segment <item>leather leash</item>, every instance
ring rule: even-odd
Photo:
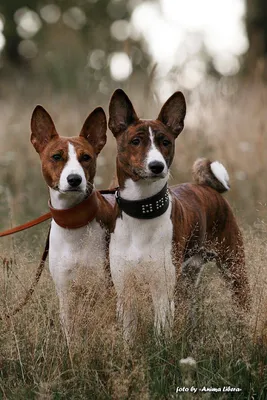
[[[49,229],[44,250],[42,255],[41,260],[36,272],[34,281],[33,281],[24,298],[9,314],[5,314],[3,318],[0,315],[0,320],[8,319],[15,315],[26,305],[33,293],[39,281],[44,268],[49,249],[49,245],[50,227]]]
[[[7,230],[0,233],[0,237],[4,237],[21,231],[28,229],[45,221],[51,218],[52,217],[50,212],[47,213],[35,219],[21,225]]]

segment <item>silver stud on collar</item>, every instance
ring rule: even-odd
[[[143,214],[153,212],[153,206],[151,202],[150,204],[144,205],[142,205],[142,212]]]
[[[167,193],[163,196],[165,197],[163,197],[157,201],[156,202],[156,209],[162,208],[167,201],[169,200],[168,193]]]

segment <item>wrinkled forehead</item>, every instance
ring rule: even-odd
[[[87,140],[82,137],[70,137],[68,138],[60,136],[59,137],[54,139],[49,142],[45,149],[44,153],[45,155],[49,155],[53,153],[60,152],[65,154],[74,153],[74,152],[78,154],[85,153],[85,152],[91,156],[92,157],[94,156],[94,152],[93,147],[89,144]]]
[[[141,134],[146,136],[149,138],[156,136],[161,134],[166,136],[171,139],[173,136],[166,126],[162,123],[160,121],[154,120],[150,120],[146,119],[148,120],[140,120],[135,124],[129,127],[127,131],[130,137],[135,136],[133,135]]]

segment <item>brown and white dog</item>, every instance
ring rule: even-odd
[[[61,318],[68,342],[72,328],[72,321],[68,294],[69,286],[77,279],[79,270],[83,267],[102,282],[101,287],[105,285],[108,261],[108,233],[110,226],[114,201],[110,196],[104,197],[94,189],[94,179],[96,171],[96,163],[98,155],[106,143],[106,134],[107,126],[105,113],[102,108],[96,108],[87,118],[79,135],[71,138],[59,136],[50,116],[42,106],[37,106],[33,112],[31,123],[31,141],[35,149],[40,155],[43,175],[49,189],[50,199],[50,209],[53,217],[51,226],[49,250],[49,266],[59,299]]]
[[[112,278],[117,294],[117,309],[119,317],[123,323],[125,340],[131,339],[136,328],[137,318],[132,287],[133,282],[146,283],[149,287],[154,307],[156,331],[168,333],[173,321],[176,289],[179,293],[181,279],[196,282],[197,276],[203,263],[211,258],[215,259],[225,280],[231,287],[234,299],[240,306],[246,309],[249,304],[249,287],[244,262],[244,254],[242,238],[234,216],[228,203],[220,194],[229,189],[227,170],[218,162],[211,163],[207,160],[198,160],[194,166],[195,184],[189,183],[167,188],[169,169],[173,160],[175,147],[175,140],[183,129],[186,112],[186,104],[182,92],[175,92],[163,106],[156,120],[139,119],[128,97],[122,90],[118,89],[113,94],[110,104],[109,127],[117,141],[117,173],[119,184],[115,214],[115,221],[110,240],[110,265]]]

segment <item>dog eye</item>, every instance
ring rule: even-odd
[[[52,156],[53,160],[58,161],[62,160],[62,158],[61,154],[55,154]]]
[[[133,146],[137,146],[141,143],[141,139],[139,138],[134,138],[131,142],[131,144],[135,145]]]
[[[162,142],[163,146],[167,147],[168,146],[172,143],[168,140],[166,139],[165,138]]]
[[[89,161],[91,159],[90,155],[86,154],[83,154],[81,157],[81,161]]]

